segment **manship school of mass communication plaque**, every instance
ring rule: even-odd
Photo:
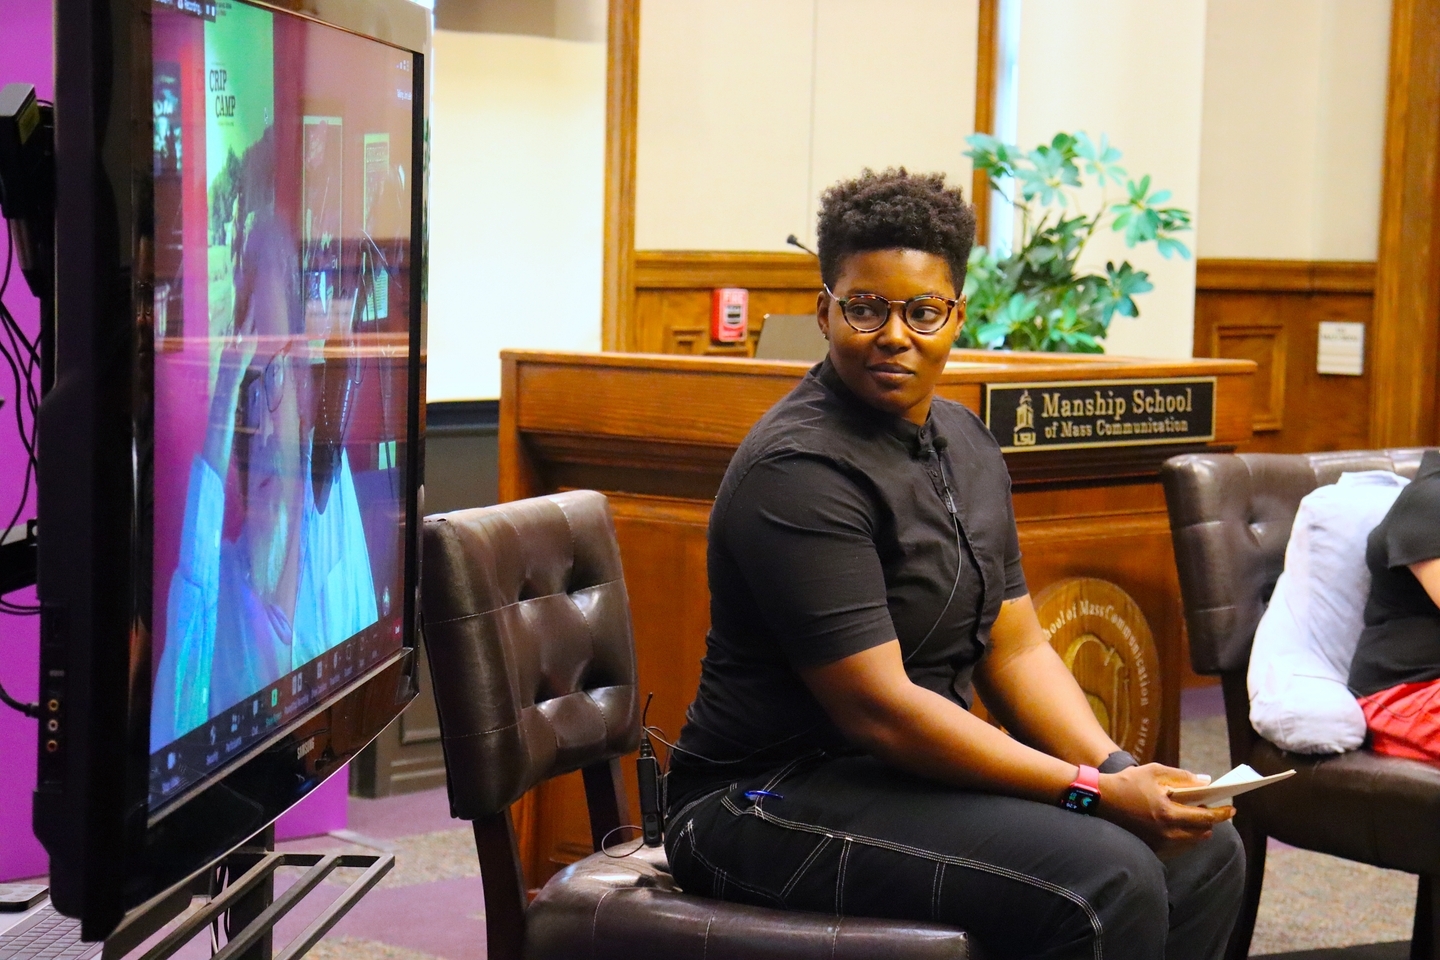
[[[1071,381],[985,385],[985,422],[1005,453],[1160,444],[1185,444],[1211,441],[1215,438],[1216,377]]]

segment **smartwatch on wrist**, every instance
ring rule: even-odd
[[[1097,768],[1101,774],[1114,774],[1131,767],[1140,766],[1139,761],[1125,750],[1117,750],[1108,755],[1105,760],[1100,763]]]
[[[1079,764],[1079,772],[1076,778],[1068,787],[1060,802],[1060,806],[1065,809],[1084,814],[1093,814],[1100,803],[1099,771],[1094,767]]]

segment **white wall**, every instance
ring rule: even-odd
[[[1096,139],[1103,133],[1123,152],[1122,165],[1135,177],[1150,173],[1153,187],[1173,190],[1171,203],[1195,212],[1198,201],[1206,0],[1023,0],[1019,58],[1018,137],[1021,147],[1029,148],[1061,131],[1085,130]],[[1107,353],[1164,358],[1192,355],[1195,261],[1161,257],[1150,245],[1130,250],[1121,235],[1106,230],[1089,242],[1081,266],[1103,269],[1106,260],[1126,260],[1149,272],[1156,289],[1137,298],[1140,319],[1114,318],[1106,346]],[[1180,236],[1194,250],[1195,233]],[[1098,194],[1084,202],[1090,211]]]
[[[1374,260],[1378,243],[1390,14],[1390,0],[1209,0],[1200,189],[1200,254],[1205,257]]]
[[[437,30],[434,35],[429,225],[428,400],[483,399],[499,396],[499,350],[513,347],[574,350],[599,350],[602,252],[605,85],[605,44],[539,37]]]
[[[635,248],[639,249],[783,250],[786,234],[806,229],[815,0],[647,0],[641,5],[637,140]]]
[[[902,165],[921,171],[943,170],[969,194],[970,167],[963,138],[973,131],[978,6],[976,0],[647,0],[642,4],[635,233],[636,249],[784,250],[789,232],[812,244],[818,194],[832,182],[857,175],[863,167]]]
[[[970,197],[972,169],[964,138],[974,132],[978,13],[978,0],[817,0],[814,123],[809,202],[803,236],[813,242],[819,192],[834,182],[856,176],[866,166],[876,169],[902,165],[915,172],[942,171]]]

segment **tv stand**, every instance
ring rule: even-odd
[[[230,879],[222,890],[140,956],[137,960],[169,960],[188,942],[228,912],[232,928],[227,942],[211,960],[296,960],[304,955],[394,867],[394,855],[283,853],[273,851],[273,828],[268,828],[251,843],[226,857],[219,865]],[[272,944],[273,927],[337,868],[364,868],[364,872],[352,881],[301,933],[276,953]],[[125,956],[188,905],[189,888],[157,901],[150,909],[128,919],[107,939],[103,957],[108,960]],[[281,867],[309,867],[294,883],[276,898],[274,884],[274,872]],[[173,909],[180,898],[179,910]]]

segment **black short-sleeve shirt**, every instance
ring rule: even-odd
[[[815,368],[751,430],[730,462],[710,517],[708,553],[711,623],[699,688],[672,759],[671,806],[703,790],[767,770],[813,750],[847,751],[843,737],[799,677],[798,668],[822,665],[898,638],[910,679],[968,708],[972,671],[988,649],[989,633],[1002,602],[1026,594],[1006,466],[992,434],[961,404],[936,397],[923,427],[874,409],[853,395],[826,360]]]
[[[1440,451],[1425,453],[1414,481],[1402,490],[1389,512],[1368,537],[1366,559],[1372,580],[1364,616],[1365,625],[1352,662],[1349,683],[1356,695],[1365,696],[1405,683],[1424,682],[1440,678],[1440,610],[1408,566],[1440,556]]]

